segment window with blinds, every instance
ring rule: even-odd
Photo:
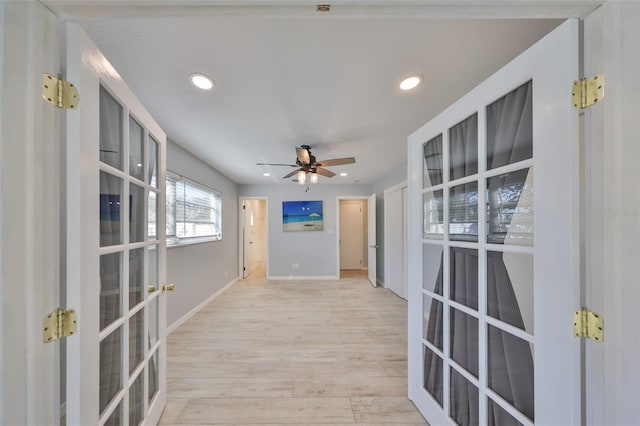
[[[182,242],[187,242],[191,239],[222,240],[222,197],[220,192],[189,180],[173,173],[167,172],[166,187],[167,204],[166,209],[167,218],[166,225],[167,244],[178,244]]]

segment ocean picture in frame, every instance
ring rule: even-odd
[[[323,201],[282,201],[283,231],[287,232],[298,231],[323,231]]]

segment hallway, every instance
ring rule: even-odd
[[[263,274],[255,273],[247,280],[238,282],[173,333],[168,340],[168,402],[160,424],[306,424],[384,424],[425,425],[425,421],[407,397],[406,360],[406,302],[385,289],[372,287],[365,278],[352,278],[335,281],[266,281]]]

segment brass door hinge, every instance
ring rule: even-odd
[[[600,101],[604,96],[604,78],[603,74],[597,74],[591,78],[585,78],[573,82],[573,102],[575,108],[582,109],[587,108]]]
[[[45,343],[49,343],[61,338],[64,337],[70,336],[76,333],[77,329],[77,319],[75,311],[71,309],[58,308],[58,309],[44,317],[43,322],[43,340]]]
[[[584,337],[601,343],[604,339],[604,329],[603,318],[602,316],[583,307],[579,310],[574,312],[574,333],[576,337]]]
[[[42,97],[48,102],[59,108],[66,109],[77,109],[79,102],[79,94],[77,89],[73,84],[62,79],[62,74],[58,74],[57,78],[47,73],[43,73],[43,90]]]

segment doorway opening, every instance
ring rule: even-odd
[[[241,207],[242,205],[240,227],[241,225],[240,264],[240,276],[244,279],[250,277],[267,277],[267,271],[267,200],[263,198],[241,199]]]
[[[367,248],[368,244],[368,224],[367,199],[353,198],[339,200],[339,266],[340,278],[366,278],[368,275],[368,252]]]

